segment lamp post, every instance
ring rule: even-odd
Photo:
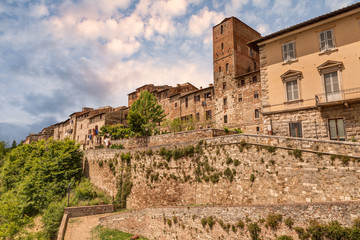
[[[145,146],[147,147],[148,146],[148,142],[146,141],[148,141],[147,136],[148,131],[148,127],[145,127]]]
[[[70,183],[67,188],[68,196],[68,205],[67,206],[69,207],[70,193],[72,183]]]

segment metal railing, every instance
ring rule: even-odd
[[[352,89],[341,90],[337,92],[331,93],[330,94],[328,93],[316,94],[315,97],[316,103],[317,105],[327,103],[329,103],[341,101],[355,99],[359,98],[360,100],[360,88],[350,88]]]

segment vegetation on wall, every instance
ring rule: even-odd
[[[100,136],[103,136],[108,135],[113,139],[121,139],[133,137],[136,134],[128,128],[125,128],[122,124],[118,124],[116,125],[110,125],[102,126],[100,130]]]

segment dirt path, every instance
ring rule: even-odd
[[[75,218],[70,218],[67,227],[65,235],[64,240],[87,240],[91,239],[91,230],[99,224],[99,218],[101,217],[108,216],[113,214],[115,213],[107,213],[109,214],[104,214],[88,216],[81,217]]]

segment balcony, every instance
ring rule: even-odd
[[[321,109],[323,107],[340,105],[344,105],[347,108],[349,103],[360,102],[360,88],[354,88],[350,89],[342,90],[341,91],[330,93],[315,94],[316,106],[317,106]]]

